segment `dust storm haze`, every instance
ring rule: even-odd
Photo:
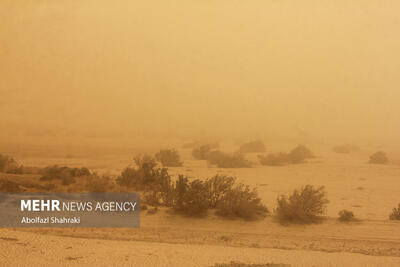
[[[4,141],[41,138],[45,136],[72,137],[79,140],[81,136],[116,136],[145,137],[153,136],[184,137],[213,136],[239,138],[310,138],[315,141],[336,140],[343,142],[365,142],[398,145],[400,109],[399,104],[400,22],[398,1],[210,1],[106,1],[102,0],[66,1],[27,1],[3,0],[0,4],[0,88],[1,134]]]

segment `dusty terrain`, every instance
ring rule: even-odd
[[[18,266],[27,261],[33,266],[53,265],[82,265],[105,266],[115,265],[138,266],[211,266],[216,263],[228,263],[232,260],[245,263],[266,263],[289,264],[293,266],[400,266],[400,222],[388,221],[388,215],[400,200],[400,169],[395,153],[390,165],[383,166],[367,164],[368,155],[374,148],[368,149],[352,154],[337,154],[323,146],[313,149],[318,157],[307,163],[287,166],[271,167],[256,165],[252,168],[236,169],[208,168],[206,161],[197,161],[192,158],[189,150],[180,150],[185,163],[183,167],[169,169],[172,174],[184,173],[192,177],[205,178],[220,173],[236,176],[240,181],[257,187],[261,197],[270,210],[274,209],[276,195],[290,192],[295,188],[305,184],[324,185],[328,193],[329,204],[325,220],[321,223],[313,225],[295,225],[283,226],[277,223],[272,215],[261,221],[226,220],[215,216],[212,210],[206,218],[194,219],[172,214],[163,208],[156,214],[141,213],[141,229],[0,229],[1,258],[0,265],[5,266]],[[86,166],[96,171],[117,174],[131,162],[132,156],[123,151],[117,153],[104,153],[99,156],[80,155],[56,156],[16,155],[20,162],[26,165],[44,166],[51,164],[65,164],[71,166]],[[352,210],[359,221],[348,223],[341,223],[336,220],[338,211],[342,209]],[[35,179],[32,177],[8,176],[14,179]],[[247,158],[255,160],[257,155],[249,154]],[[234,146],[226,146],[223,150],[233,150]]]

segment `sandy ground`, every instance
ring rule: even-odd
[[[236,169],[209,168],[206,162],[192,159],[190,150],[179,150],[185,163],[182,168],[170,168],[170,173],[175,174],[183,173],[191,177],[203,179],[219,173],[235,176],[242,182],[257,187],[260,195],[269,209],[273,210],[277,195],[289,193],[297,187],[308,184],[325,186],[328,195],[329,203],[325,221],[315,225],[301,225],[281,226],[270,217],[256,222],[248,222],[240,220],[225,220],[215,216],[212,211],[206,219],[192,219],[170,214],[163,208],[156,215],[141,214],[141,229],[28,229],[22,230],[0,229],[0,266],[43,266],[61,266],[66,265],[97,266],[211,266],[216,263],[227,263],[233,260],[246,263],[267,263],[290,264],[294,266],[400,266],[400,222],[388,221],[388,214],[400,201],[400,156],[394,153],[390,154],[391,164],[383,166],[367,164],[368,155],[377,148],[366,149],[353,154],[334,154],[329,147],[310,147],[318,157],[307,163],[280,167],[272,167],[256,165],[252,168]],[[17,158],[22,164],[34,166],[44,166],[52,164],[67,165],[72,167],[85,166],[100,173],[118,174],[123,168],[132,163],[132,156],[135,152],[124,151],[116,153],[98,153],[92,156],[76,153],[68,156],[36,155],[28,155]],[[352,210],[359,221],[346,224],[337,222],[337,213],[343,209]],[[256,161],[257,154],[247,154],[249,159]],[[285,151],[289,148],[277,148],[268,152]]]
[[[40,235],[33,233],[24,233],[16,231],[2,229],[0,233],[0,266],[7,266],[211,266],[216,263],[226,263],[232,261],[251,263],[282,263],[294,266],[363,266],[400,266],[400,257],[378,256],[369,256],[351,253],[331,253],[312,251],[253,248],[244,248],[209,245],[199,245],[173,244],[153,242],[103,240]]]

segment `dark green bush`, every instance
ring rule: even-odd
[[[325,211],[327,203],[329,203],[326,197],[326,194],[323,187],[315,188],[311,185],[307,185],[298,190],[296,189],[289,197],[284,195],[279,196],[277,200],[277,206],[275,212],[277,219],[282,223],[311,223],[316,222]]]
[[[167,168],[158,168],[155,160],[151,156],[144,155],[135,158],[136,167],[130,167],[126,168],[116,180],[117,184],[140,191],[142,191],[147,201],[154,205],[157,204],[161,204],[168,205],[171,201],[171,194],[172,190],[171,185],[171,179]]]
[[[255,140],[257,141],[253,141],[245,143],[241,145],[239,151],[242,153],[261,153],[266,151],[264,143],[260,140]]]
[[[210,208],[216,208],[222,201],[226,196],[227,193],[232,190],[233,187],[235,183],[235,178],[226,176],[224,175],[215,175],[205,181],[208,202]]]
[[[385,152],[379,151],[377,152],[376,152],[370,156],[369,161],[370,164],[387,164],[389,161],[387,156]]]
[[[400,203],[399,203],[397,208],[393,208],[392,212],[389,216],[389,219],[392,220],[400,220]]]
[[[349,222],[354,220],[354,213],[351,211],[345,210],[341,210],[338,215],[339,215],[339,216],[338,220],[342,222]]]
[[[173,202],[173,209],[177,212],[190,216],[196,217],[200,217],[205,215],[209,207],[207,196],[207,190],[204,182],[197,179],[190,182],[187,177],[180,175],[177,180],[175,186],[175,199]]]
[[[155,159],[160,162],[163,166],[168,167],[178,167],[183,166],[183,162],[181,162],[180,156],[177,150],[173,149],[163,149],[165,150],[160,150],[159,152],[155,154]]]
[[[243,184],[239,184],[234,187],[229,189],[224,195],[224,196],[219,202],[217,206],[217,215],[224,217],[231,218],[242,218],[246,220],[253,220],[257,219],[267,216],[268,210],[262,203],[255,189],[250,189],[250,187]]]

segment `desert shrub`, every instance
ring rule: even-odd
[[[372,154],[369,159],[369,163],[372,164],[387,164],[389,160],[385,152],[379,151]]]
[[[217,215],[224,217],[232,218],[237,217],[242,218],[246,220],[254,220],[264,216],[268,213],[268,209],[263,205],[255,189],[250,189],[250,187],[243,184],[239,184],[234,187],[226,191],[223,197],[219,202],[217,206]]]
[[[251,162],[245,159],[245,156],[241,153],[234,153],[232,154],[224,153],[220,151],[213,151],[207,154],[207,159],[210,165],[215,165],[220,168],[244,168],[251,167]]]
[[[19,167],[16,161],[11,157],[7,155],[4,155],[0,154],[0,172],[6,172],[11,173]]]
[[[183,165],[183,162],[181,162],[180,156],[177,150],[173,149],[163,149],[165,150],[160,150],[159,152],[155,154],[155,159],[160,162],[163,166],[168,167],[178,167]]]
[[[206,192],[209,206],[211,208],[216,208],[221,202],[225,197],[228,192],[231,191],[235,183],[235,178],[226,176],[224,175],[215,175],[205,181]]]
[[[11,181],[5,180],[0,182],[0,192],[11,193],[19,193],[24,191],[20,186],[18,183]]]
[[[92,174],[88,176],[87,177],[85,184],[85,191],[88,192],[100,193],[107,192],[115,192],[117,191],[115,182],[114,182],[112,178],[106,175],[100,176],[96,174]]]
[[[284,264],[267,263],[263,264],[250,264],[238,262],[232,261],[229,263],[217,263],[210,267],[290,267],[290,265]]]
[[[204,160],[207,159],[207,154],[211,151],[211,147],[208,145],[204,145],[197,147],[192,150],[192,156],[196,159],[200,160]]]
[[[289,197],[284,195],[279,196],[277,200],[277,206],[275,212],[277,219],[282,223],[312,223],[319,219],[320,215],[321,215],[325,212],[326,206],[329,201],[327,200],[325,190],[324,192],[324,187],[315,188],[311,185],[307,185],[298,190],[296,189]]]
[[[242,153],[257,153],[257,152],[261,153],[266,151],[264,143],[260,140],[255,140],[257,141],[253,141],[245,143],[240,146],[239,151]]]
[[[359,151],[359,147],[355,145],[351,144],[343,144],[345,145],[340,145],[333,147],[333,151],[337,153],[350,153]]]
[[[196,141],[192,142],[188,142],[183,144],[182,147],[184,149],[192,149],[197,147],[200,146],[200,142]]]
[[[91,174],[88,168],[71,168],[64,166],[65,167],[60,167],[56,165],[52,165],[54,166],[49,166],[43,169],[42,173],[42,177],[40,179],[41,181],[45,181],[60,180],[63,185],[69,185],[76,182],[76,177],[87,176]]]
[[[258,155],[259,160],[260,164],[264,165],[277,166],[284,165],[288,163],[289,163],[289,157],[287,153],[280,152],[278,153],[272,153],[265,156],[261,155]]]
[[[163,204],[168,205],[171,201],[172,188],[171,187],[171,178],[166,168],[159,168],[154,158],[146,155],[142,156],[139,156],[135,158],[136,167],[127,167],[116,180],[117,184],[121,186],[125,186],[139,191],[143,191],[144,197],[153,204]]]
[[[148,209],[146,214],[151,215],[156,214],[158,211],[158,207],[153,207],[155,208]]]
[[[187,177],[180,175],[177,180],[175,186],[175,191],[173,205],[173,209],[177,212],[181,213],[185,215],[196,217],[200,217],[205,215],[209,207],[208,202],[205,183],[197,179],[190,182]]]
[[[288,155],[289,161],[292,163],[300,163],[304,162],[305,159],[314,158],[314,156],[312,152],[306,147],[304,145],[300,145],[292,149]]]
[[[392,220],[400,220],[400,203],[399,203],[397,208],[393,208],[392,212],[389,216],[389,219]]]
[[[354,213],[352,211],[346,210],[342,210],[338,213],[339,217],[338,220],[342,222],[346,222],[353,221],[354,219]]]

